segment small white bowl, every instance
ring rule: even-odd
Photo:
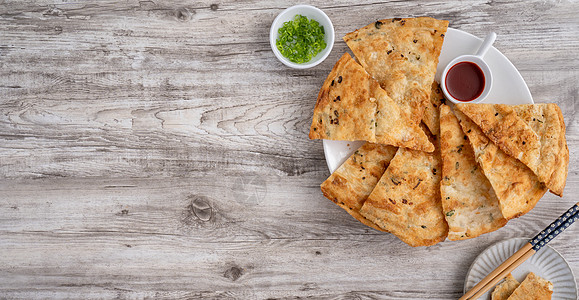
[[[444,95],[449,100],[454,103],[479,103],[485,100],[492,88],[493,79],[491,70],[487,63],[484,60],[484,56],[496,39],[496,33],[490,32],[482,43],[475,55],[462,55],[457,57],[447,64],[447,65],[442,73],[440,85]],[[478,97],[469,101],[464,101],[454,98],[447,89],[446,78],[450,69],[456,65],[463,62],[468,62],[473,63],[479,67],[483,74],[485,80],[483,90]]]
[[[270,31],[270,43],[272,50],[277,58],[284,64],[287,66],[298,69],[304,69],[313,67],[324,61],[331,51],[333,47],[335,36],[333,25],[329,17],[321,10],[315,7],[308,5],[295,5],[284,10],[276,17],[271,26]],[[292,62],[280,53],[276,46],[276,41],[278,37],[278,29],[283,26],[284,22],[290,21],[298,14],[317,21],[323,27],[325,32],[324,39],[326,43],[326,48],[319,53],[308,62],[301,64]]]
[[[486,99],[491,90],[493,81],[492,76],[490,68],[482,58],[478,56],[474,55],[462,55],[452,60],[446,67],[442,74],[440,86],[446,98],[455,103],[479,103]],[[468,62],[473,63],[479,67],[483,74],[484,78],[484,86],[482,91],[480,95],[474,99],[467,101],[457,99],[448,91],[446,82],[446,78],[450,69],[456,65],[464,62]]]

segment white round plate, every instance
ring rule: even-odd
[[[485,56],[485,60],[488,64],[493,74],[493,85],[489,95],[483,103],[526,104],[531,104],[533,101],[531,94],[523,78],[513,64],[500,52],[496,48],[491,47]],[[474,54],[482,42],[482,39],[463,31],[455,29],[448,28],[440,55],[435,77],[438,82],[445,66],[453,59],[458,56],[466,54]],[[356,150],[365,142],[358,141],[354,142],[346,141],[341,141],[323,140],[323,145],[326,161],[329,169],[332,173]]]
[[[552,296],[552,300],[562,300],[564,299],[577,300],[577,289],[575,279],[571,269],[563,257],[554,249],[546,245],[529,259],[519,266],[511,273],[517,281],[522,282],[530,271],[541,277],[552,282],[554,292]],[[464,287],[464,293],[473,287],[503,262],[523,246],[530,239],[518,238],[511,239],[499,242],[491,246],[481,253],[475,260],[468,271]],[[478,299],[490,299],[491,290]]]

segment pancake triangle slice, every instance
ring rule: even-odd
[[[496,194],[503,217],[508,220],[521,216],[530,211],[544,194],[547,189],[545,185],[539,181],[536,175],[526,166],[518,160],[508,155],[503,151],[488,138],[476,124],[459,110],[455,110],[455,114],[459,120],[462,128],[469,140],[474,151],[475,157],[481,167],[484,174],[491,184]]]
[[[507,299],[510,300],[525,300],[529,299],[538,300],[549,300],[552,298],[553,290],[553,284],[549,281],[545,279],[538,276],[531,271],[527,276],[513,292]]]
[[[368,73],[379,82],[389,95],[417,125],[422,120],[425,108],[428,104],[439,58],[448,25],[448,21],[439,20],[428,17],[419,17],[417,18],[399,18],[379,20],[355,31],[347,34],[343,38],[358,60]]]
[[[325,81],[319,93],[315,107],[309,135],[310,139],[324,139],[353,141],[360,140],[430,152],[434,151],[434,147],[420,127],[410,121],[408,115],[403,112],[379,85],[360,65],[353,60],[349,54],[345,53],[336,64]]]
[[[371,143],[366,143],[357,150],[325,181],[321,185],[321,189],[325,197],[332,201],[342,208],[359,221],[366,225],[379,230],[383,230],[372,222],[360,215],[359,211],[363,204],[374,188],[388,166],[397,151],[396,147]]]
[[[473,150],[456,117],[447,105],[441,105],[440,110],[440,137],[442,164],[441,197],[446,220],[449,225],[449,240],[462,240],[476,237],[482,234],[494,231],[504,226],[507,222],[501,212],[498,199],[489,181],[485,176],[475,159]]]
[[[444,240],[448,233],[448,226],[444,218],[440,197],[440,155],[437,151],[430,153],[402,148],[399,148],[380,180],[360,210],[360,214],[377,225],[383,230],[390,232],[407,244],[414,247],[434,245]]]
[[[510,273],[505,277],[504,281],[497,285],[493,291],[491,295],[491,300],[507,300],[508,298],[513,292],[520,284]]]
[[[431,95],[430,100],[425,108],[423,119],[424,124],[426,125],[432,134],[438,136],[440,131],[439,124],[440,124],[439,119],[440,105],[444,104],[446,100],[443,95],[439,84],[435,81],[432,85],[432,91]]]
[[[569,151],[565,137],[566,129],[562,113],[559,107],[553,103],[543,103],[541,104],[536,104],[516,105],[512,107],[517,114],[519,118],[526,122],[540,138],[540,156],[535,172],[541,181],[545,183],[552,193],[561,196],[566,183],[566,178],[568,173]]]
[[[501,104],[459,104],[455,106],[479,126],[487,137],[502,150],[509,155],[519,160],[532,170],[538,177],[539,181],[545,183],[552,193],[562,196],[567,174],[568,158],[568,150],[565,138],[565,126],[560,108],[556,104],[550,103],[543,104],[530,104],[513,106]]]

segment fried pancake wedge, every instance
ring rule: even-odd
[[[509,273],[501,283],[496,286],[491,295],[491,300],[507,300],[508,298],[513,292],[520,284],[513,276]]]
[[[370,77],[362,67],[353,60],[349,54],[345,53],[334,66],[320,90],[314,110],[312,122],[309,135],[310,139],[323,139],[352,141],[361,140],[375,142],[375,118],[377,105],[374,98],[370,98]]]
[[[547,300],[551,299],[553,292],[553,285],[551,282],[544,279],[538,276],[532,272],[530,272],[520,285],[519,285],[507,299],[510,300],[526,300],[530,299],[537,300]]]
[[[511,106],[503,104],[481,104],[459,103],[456,107],[478,125],[486,136],[503,151],[509,155],[521,161],[533,170],[535,169],[540,156],[540,140],[538,136],[529,125],[520,118]]]
[[[569,154],[565,137],[565,125],[562,113],[559,107],[553,103],[543,103],[541,104],[529,104],[512,106],[518,117],[528,124],[538,136],[540,140],[540,155],[534,170],[540,181],[545,183],[552,193],[562,196],[566,181],[569,158]]]
[[[429,140],[424,131],[417,125],[411,122],[409,118],[404,111],[402,111],[379,85],[376,81],[372,80],[371,85],[371,94],[376,100],[377,105],[376,120],[376,143],[391,145],[429,152],[434,151],[434,146]]]
[[[408,115],[404,113],[370,75],[346,53],[336,64],[324,83],[318,97],[310,130],[309,137],[315,139],[345,140],[350,141],[361,140],[431,152],[434,151],[434,147],[420,127],[410,121]]]
[[[389,95],[416,124],[420,124],[431,93],[431,88],[444,38],[449,22],[426,17],[418,18],[402,18],[388,19],[377,21],[348,34],[343,38],[358,60],[370,75],[376,79]]]
[[[487,137],[508,154],[518,159],[531,169],[538,177],[541,182],[545,183],[552,193],[561,196],[566,182],[568,163],[568,150],[565,137],[565,126],[561,110],[556,104],[549,103],[529,104],[512,106],[500,104],[457,104],[458,108],[463,112],[481,128]]]
[[[440,105],[445,103],[445,99],[443,95],[439,84],[435,80],[432,84],[432,88],[430,100],[427,104],[425,108],[423,119],[424,124],[427,126],[431,133],[438,136],[439,134],[439,119]]]
[[[558,113],[561,126],[559,141],[559,153],[555,162],[555,169],[548,182],[547,185],[550,188],[551,192],[559,196],[563,196],[563,191],[565,186],[568,173],[569,157],[569,151],[565,136],[566,130],[564,121],[562,113],[559,108]]]
[[[371,143],[365,143],[356,151],[325,181],[321,185],[321,189],[325,197],[337,204],[362,223],[378,230],[383,230],[372,222],[360,215],[359,211],[363,204],[374,188],[388,166],[397,151],[396,147]]]
[[[485,176],[475,159],[474,153],[467,136],[463,132],[457,119],[449,106],[443,104],[440,108],[440,139],[442,162],[442,177],[440,190],[442,199],[442,204],[446,220],[449,225],[448,240],[462,240],[476,237],[482,234],[494,231],[504,226],[508,222],[502,215],[499,205],[499,201],[489,181]]]
[[[382,229],[391,233],[410,246],[429,246],[443,241],[448,233],[448,226],[444,218],[440,197],[440,153],[437,151],[430,153],[402,148],[399,148],[379,182],[361,208],[360,213]]]
[[[476,124],[459,110],[455,110],[455,114],[459,120],[463,131],[467,136],[475,153],[475,157],[492,186],[499,200],[499,204],[503,217],[508,220],[521,216],[530,211],[544,194],[547,189],[545,185],[539,181],[536,175],[526,166],[521,162],[513,157],[508,155],[490,140]]]

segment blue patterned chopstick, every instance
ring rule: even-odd
[[[568,210],[546,228],[529,241],[533,248],[533,250],[537,251],[540,249],[568,227],[579,218],[579,203],[577,203]]]

